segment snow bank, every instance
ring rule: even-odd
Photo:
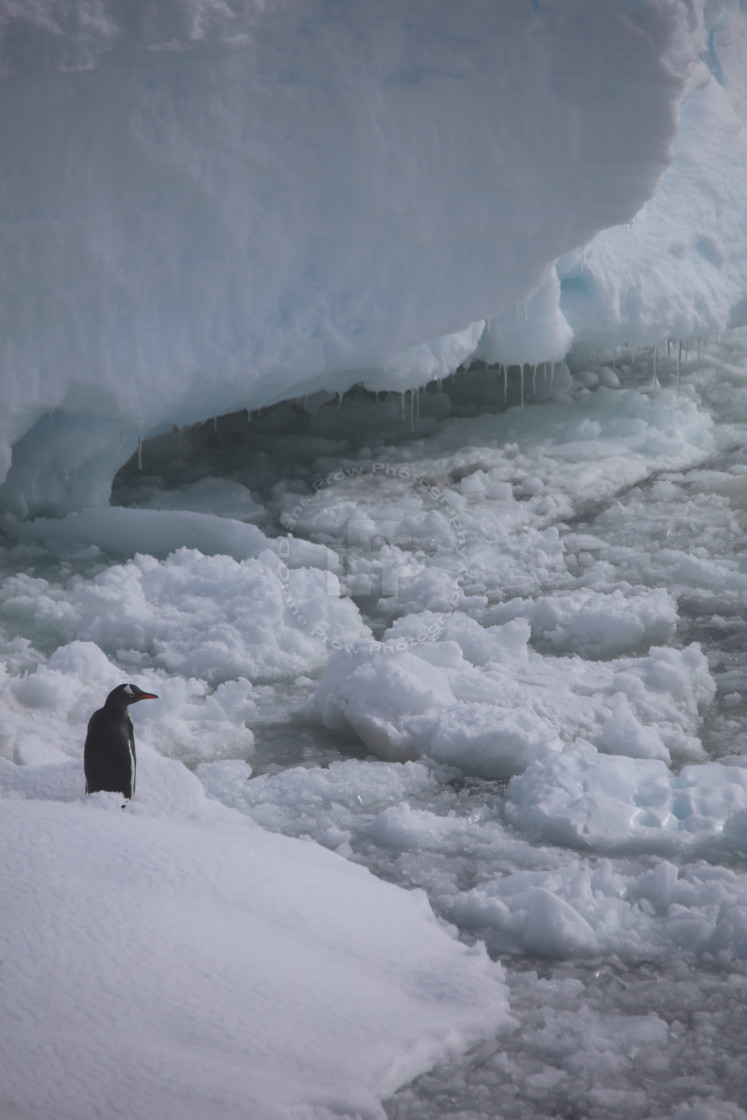
[[[60,6],[44,0],[28,9],[4,3],[2,147],[7,217],[1,230],[4,299],[0,305],[4,398],[0,438],[3,505],[23,515],[105,504],[110,478],[145,434],[243,407],[352,384],[406,388],[443,374],[473,353],[504,362],[558,360],[569,347],[572,326],[634,341],[679,332],[720,330],[747,287],[739,240],[744,203],[743,130],[731,104],[741,104],[744,13],[728,2],[733,28],[710,38],[707,58],[722,87],[697,60],[711,27],[700,3],[561,0],[451,3],[389,0],[342,10],[329,0],[292,0],[280,5],[168,0],[124,11],[114,0]],[[621,233],[555,272],[558,258],[588,243],[599,231],[631,221],[660,185],[666,195],[646,226],[646,247]],[[633,301],[640,281],[647,283],[642,312]]]
[[[256,714],[253,683],[241,676],[220,682],[212,689],[205,680],[197,677],[172,675],[151,667],[143,674],[136,669],[134,656],[127,670],[111,661],[94,642],[78,640],[59,646],[51,655],[25,674],[8,673],[3,664],[0,676],[0,689],[5,717],[0,740],[0,755],[24,765],[60,762],[60,756],[79,759],[85,726],[93,711],[102,705],[109,691],[129,676],[156,691],[159,696],[158,712],[150,713],[139,707],[135,717],[138,743],[154,741],[162,753],[193,764],[206,758],[251,755],[255,737],[247,724]],[[128,662],[127,655],[118,650],[120,661]]]
[[[206,1117],[315,1120],[345,1114],[380,1118],[380,1100],[434,1063],[509,1022],[500,971],[482,951],[466,949],[438,927],[424,897],[378,881],[366,871],[316,846],[269,834],[204,796],[200,783],[179,764],[145,752],[150,802],[120,809],[120,797],[107,794],[62,801],[71,764],[63,764],[56,790],[48,770],[45,790],[34,767],[0,766],[2,858],[0,891],[13,920],[2,929],[4,997],[0,1015],[3,1117],[12,1120],[41,1116],[78,1120],[127,1115],[135,1120],[202,1120]]]

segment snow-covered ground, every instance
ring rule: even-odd
[[[655,387],[650,353],[623,370],[577,353],[550,385],[507,385],[495,369],[471,374],[482,412],[458,415],[461,377],[407,404],[358,392],[310,411],[285,405],[247,420],[238,415],[146,445],[117,483],[110,509],[16,524],[1,553],[3,882],[2,1098],[7,1120],[132,1116],[383,1116],[410,1119],[574,1116],[741,1120],[747,1113],[742,1047],[747,955],[747,701],[744,683],[747,372],[741,331],[681,371],[660,356]],[[123,812],[114,794],[83,798],[82,749],[86,719],[114,684],[130,677],[160,698],[133,711],[141,754],[137,798]]]

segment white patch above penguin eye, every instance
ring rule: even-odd
[[[129,683],[125,685],[123,690],[125,694],[130,696],[134,695],[134,689]]]

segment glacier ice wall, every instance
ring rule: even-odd
[[[346,6],[330,0],[0,0],[1,43],[0,336],[4,406],[0,418],[0,503],[21,515],[107,501],[110,477],[145,434],[219,413],[363,380],[372,387],[408,387],[444,373],[475,353],[495,361],[560,359],[576,331],[624,330],[645,254],[625,272],[616,266],[629,249],[593,239],[598,232],[631,221],[661,185],[680,198],[673,142],[697,159],[678,132],[682,100],[716,86],[734,126],[727,145],[711,133],[708,159],[718,182],[718,161],[744,134],[735,106],[744,103],[745,16],[736,0],[715,6],[723,30],[716,35],[694,0],[463,0],[380,0]],[[671,317],[658,289],[639,334],[689,330],[697,291]],[[721,287],[706,314],[723,326],[744,277],[724,249]],[[719,245],[710,210],[692,252],[718,263]],[[677,277],[661,275],[669,296]],[[571,254],[591,242],[585,260]]]
[[[674,148],[674,159],[652,198],[646,202],[630,225],[613,227],[597,234],[588,245],[564,256],[557,266],[561,277],[561,308],[574,333],[586,339],[635,347],[656,344],[666,336],[681,340],[716,335],[727,327],[747,324],[747,4],[705,4],[711,18],[701,28],[707,37],[701,64],[693,69]]]

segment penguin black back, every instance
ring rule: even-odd
[[[84,750],[84,767],[87,794],[102,791],[118,792],[128,799],[133,798],[135,790],[136,758],[133,725],[128,710],[128,706],[141,700],[159,698],[154,694],[145,692],[133,684],[127,683],[119,686],[110,692],[103,707],[95,712],[89,721]]]

